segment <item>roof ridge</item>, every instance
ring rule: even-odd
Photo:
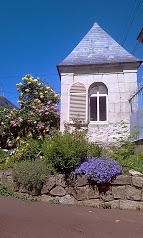
[[[86,65],[90,64],[94,65],[99,64],[120,63],[140,62],[141,60],[137,58],[127,51],[107,33],[99,26],[97,22],[95,22],[92,27],[88,32],[78,44],[72,51],[59,65]]]

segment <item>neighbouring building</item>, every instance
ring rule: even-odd
[[[3,96],[0,96],[0,106],[10,108],[11,109],[15,109],[13,108],[18,109],[15,105]]]
[[[131,117],[130,122],[131,134],[136,134],[136,137],[135,135],[134,139],[137,143],[142,144],[143,142],[143,78],[138,78],[138,87],[135,89],[130,98],[131,110]],[[139,34],[137,38],[137,40],[141,43],[143,43],[143,27]]]
[[[73,50],[61,63],[57,65],[58,70],[61,80],[61,118],[60,125],[61,131],[64,131],[64,124],[69,122],[71,126],[74,126],[74,121],[77,117],[85,127],[87,125],[90,140],[105,143],[112,143],[117,135],[122,129],[121,122],[125,123],[127,128],[130,129],[130,105],[129,101],[130,95],[133,92],[137,85],[137,70],[141,63],[141,60],[135,57],[129,53],[110,36],[96,23],[95,23],[91,29]]]

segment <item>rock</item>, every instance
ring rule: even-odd
[[[106,202],[114,200],[114,198],[112,194],[107,194],[109,195],[106,194],[104,194],[100,196],[101,199]]]
[[[13,180],[12,175],[6,175],[6,173],[4,173],[2,174],[1,183],[7,185],[8,186],[12,186],[12,188],[14,184]]]
[[[136,210],[139,209],[143,209],[143,202],[134,201],[128,200],[120,200],[120,209],[132,209]]]
[[[19,191],[20,187],[20,185],[18,183],[14,182],[13,187],[14,187],[14,191],[17,192]]]
[[[124,186],[113,186],[112,188],[112,192],[115,199],[126,199],[126,187]]]
[[[99,207],[100,201],[99,199],[90,199],[88,200],[82,201],[78,201],[78,205],[81,205],[95,207]]]
[[[21,193],[29,193],[29,191],[25,188],[22,186],[20,186],[19,191]]]
[[[65,176],[62,174],[58,174],[56,177],[56,185],[61,186],[65,188],[66,186]]]
[[[40,195],[40,189],[34,188],[33,187],[32,191],[29,192],[29,194],[33,196],[36,196]]]
[[[143,174],[137,171],[133,170],[129,170],[129,173],[133,176],[139,176],[143,177]]]
[[[41,194],[48,194],[49,193],[49,189],[46,184],[44,184],[41,190]]]
[[[76,175],[74,174],[70,174],[67,179],[66,182],[68,186],[70,186],[75,187],[76,183]]]
[[[50,192],[50,195],[55,196],[60,196],[58,197],[65,196],[66,195],[66,191],[63,187],[59,186],[54,187]]]
[[[84,187],[77,187],[76,190],[76,199],[79,200],[88,200],[88,190],[86,186]]]
[[[99,194],[98,187],[96,186],[92,187],[91,185],[89,188],[87,186],[88,192],[88,199],[97,198],[99,198]]]
[[[44,195],[42,195],[39,197],[42,202],[50,202],[51,200],[52,199],[53,199],[51,196],[43,194]]]
[[[41,194],[45,194],[49,193],[49,192],[56,184],[56,180],[55,176],[48,176],[46,179],[46,180],[41,190]]]
[[[84,175],[77,175],[76,184],[77,187],[84,186],[88,184],[88,178]]]
[[[76,198],[77,193],[75,189],[76,188],[69,186],[71,187],[67,187],[66,189],[67,193],[71,195],[75,198]]]
[[[120,175],[111,183],[114,185],[131,185],[131,176],[129,175]]]
[[[136,175],[137,176],[132,176],[132,183],[134,186],[142,188],[143,184],[143,177],[138,176]]]
[[[59,202],[62,204],[70,204],[68,205],[73,204],[77,204],[77,202],[75,198],[72,196],[70,195],[66,195],[62,197],[59,197]]]
[[[6,176],[12,176],[12,171],[10,170],[8,170],[4,172]]]
[[[141,190],[138,189],[134,187],[128,186],[127,185],[126,190],[127,199],[134,200],[138,201],[141,200]]]

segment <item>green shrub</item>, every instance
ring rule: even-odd
[[[4,196],[8,196],[6,197],[11,196],[13,197],[14,195],[14,190],[12,188],[5,185],[0,184],[0,195]]]
[[[125,159],[119,158],[118,157],[118,162],[122,165],[123,169],[124,174],[125,173],[129,171],[131,169],[138,171],[142,173],[143,173],[143,154],[139,154],[141,155],[131,155]]]
[[[113,152],[111,156],[113,156],[111,157],[117,160],[125,159],[129,157],[129,156],[134,154],[134,143],[133,143],[129,141],[123,141],[125,142],[121,144],[123,145],[117,147],[117,146],[113,148]]]
[[[87,157],[97,157],[101,155],[102,149],[103,148],[99,147],[99,145],[93,142],[89,142],[91,143],[88,143],[88,146]]]
[[[24,139],[20,139],[19,142],[19,146],[16,147],[18,148],[16,148],[13,156],[14,160],[15,161],[30,160],[34,160],[38,159],[41,155],[41,140],[36,140],[32,138],[29,136],[28,138]]]
[[[42,146],[42,153],[46,159],[50,161],[57,172],[67,174],[71,172],[83,162],[89,155],[90,153],[90,156],[99,156],[101,152],[101,150],[98,145],[97,145],[93,143],[89,143],[84,132],[73,131],[71,134],[67,130],[64,134],[58,133],[46,138]]]
[[[52,166],[51,166],[46,163],[47,161],[42,160],[38,160],[36,161],[23,161],[15,165],[13,169],[13,177],[14,181],[21,185],[25,188],[30,191],[34,190],[32,189],[40,190],[45,179],[46,175],[47,175],[53,172]]]
[[[7,151],[5,151],[0,148],[0,164],[4,163],[6,160],[7,155],[8,156],[6,152]]]

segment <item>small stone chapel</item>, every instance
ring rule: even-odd
[[[129,101],[130,95],[135,89],[137,86],[137,70],[141,63],[141,60],[140,60],[129,53],[110,36],[96,23],[93,26],[80,42],[66,58],[62,62],[57,65],[58,70],[61,80],[61,111],[60,128],[63,133],[64,129],[64,124],[68,123],[72,126],[77,118],[81,121],[82,124],[88,128],[88,134],[91,141],[99,142],[108,144],[114,142],[114,138],[121,130],[120,122],[124,122],[128,129],[130,128],[130,105]]]

